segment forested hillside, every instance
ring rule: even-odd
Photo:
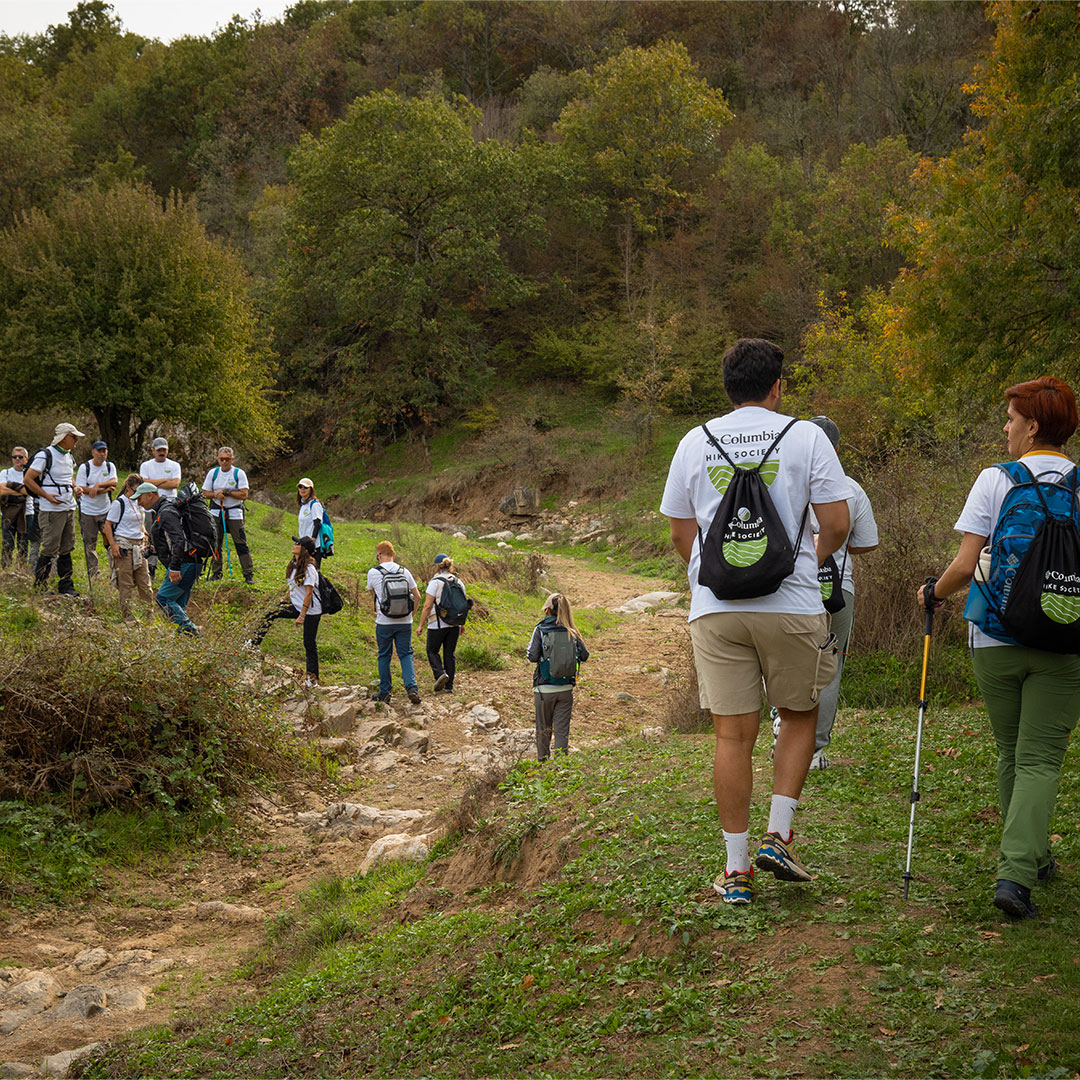
[[[128,32],[104,0],[82,0],[63,23],[36,37],[0,37],[0,380],[11,408],[28,411],[61,405],[93,413],[123,459],[159,419],[229,436],[253,451],[327,443],[364,449],[464,418],[478,432],[495,420],[483,402],[493,388],[550,379],[644,415],[715,409],[719,353],[733,336],[760,335],[779,341],[795,362],[796,392],[857,422],[863,451],[876,453],[962,402],[965,423],[996,399],[1003,379],[1047,367],[1069,376],[1074,342],[1076,10],[1065,4],[938,2],[771,3],[298,0],[277,23],[235,17],[214,36],[161,43]],[[41,379],[23,376],[50,357]]]

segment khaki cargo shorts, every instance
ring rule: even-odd
[[[796,711],[809,711],[817,704],[819,692],[832,680],[838,666],[827,612],[816,614],[792,614],[769,612],[727,612],[706,614],[690,623],[701,707],[717,715],[735,715],[759,710],[763,679],[769,705]]]

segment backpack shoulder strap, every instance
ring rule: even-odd
[[[211,485],[213,485],[216,481],[220,470],[220,466],[215,466],[212,478],[211,479]]]
[[[1008,476],[1014,485],[1034,482],[1035,478],[1027,466],[1020,461],[1009,461],[1009,462],[996,463],[995,467]]]
[[[759,470],[776,448],[782,439],[793,426],[798,422],[798,418],[793,418],[780,432],[763,455],[761,461],[754,467],[755,471]]]

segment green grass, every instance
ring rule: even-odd
[[[1063,772],[1055,848],[1063,873],[1052,885],[1037,889],[1040,918],[1012,925],[990,906],[998,836],[992,741],[981,712],[963,709],[939,712],[926,734],[910,901],[901,895],[915,726],[910,710],[843,717],[833,747],[841,763],[811,777],[796,821],[801,851],[818,877],[803,887],[764,879],[750,909],[724,908],[708,887],[719,867],[720,839],[709,787],[710,739],[689,737],[627,743],[513,771],[483,824],[423,870],[322,885],[261,959],[280,973],[258,1002],[224,1014],[202,1015],[183,1033],[157,1028],[114,1044],[86,1075],[669,1076],[1068,1076],[1080,1065],[1080,964],[1076,963],[1075,914],[1080,897],[1080,785],[1071,759]],[[752,831],[765,824],[768,747],[762,740]],[[524,885],[502,875],[536,865],[537,853],[564,859]],[[443,885],[450,859],[475,868],[471,887]]]

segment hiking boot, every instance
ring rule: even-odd
[[[824,747],[815,751],[812,757],[809,767],[810,771],[819,770],[827,770],[830,766],[830,762],[824,751]]]
[[[371,700],[377,703],[389,704],[391,699],[390,693],[386,693],[376,692],[371,695]]]
[[[1042,883],[1048,883],[1056,877],[1057,871],[1057,863],[1053,856],[1050,856],[1049,862],[1044,866],[1040,867],[1037,872],[1038,881]]]
[[[716,878],[713,884],[713,889],[721,898],[724,903],[735,905],[749,905],[753,899],[753,869],[746,871],[740,871],[724,872]]]
[[[1010,916],[1018,919],[1033,917],[1037,914],[1037,908],[1030,900],[1030,889],[1008,879],[999,879],[996,883],[996,887],[993,902],[995,906]]]
[[[253,577],[244,577],[244,583],[250,586],[254,585],[254,581]]]
[[[441,692],[446,686],[449,681],[449,675],[444,672],[434,681],[434,692]]]
[[[209,576],[208,581],[211,582],[221,581],[223,579],[223,575],[219,572],[220,573],[213,573]]]
[[[777,833],[764,833],[755,860],[757,866],[772,873],[778,880],[803,882],[811,880],[812,876],[806,867],[801,863],[792,850],[793,832],[786,841]]]
[[[418,688],[413,688],[407,691],[408,698],[412,704],[417,705],[421,703],[421,699]]]
[[[307,674],[305,679],[304,686],[305,689],[318,687],[319,683],[318,678],[310,674]]]

